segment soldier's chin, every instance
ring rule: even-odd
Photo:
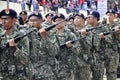
[[[62,29],[62,27],[57,27],[57,29]]]
[[[11,28],[8,27],[4,27],[5,30],[9,30]]]

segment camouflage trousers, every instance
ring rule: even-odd
[[[47,64],[43,64],[45,65],[35,67],[36,69],[36,70],[33,80],[57,80],[55,75],[54,74],[53,70],[51,66]]]
[[[28,78],[22,79],[17,78],[12,76],[10,77],[6,77],[8,76],[0,78],[0,80],[30,80]]]
[[[57,75],[57,80],[74,80],[73,77],[73,70],[70,69],[68,65],[60,62],[61,63],[57,63],[59,64],[55,67],[57,68],[53,68],[56,70],[54,70],[56,77]]]
[[[96,53],[93,53],[94,58],[93,59],[93,63],[91,65],[92,79],[90,80],[103,80],[104,68],[104,63],[103,58],[102,60],[99,54],[101,53],[97,52],[94,52]]]
[[[107,80],[116,80],[117,78],[117,70],[119,63],[119,56],[118,52],[111,49],[106,49],[106,51],[108,55],[107,54],[108,57],[105,62],[106,73],[107,75]]]
[[[85,61],[86,60],[82,58],[84,57],[80,57],[80,56],[76,58],[77,64],[75,68],[75,75],[74,80],[91,80],[90,75],[90,64],[89,64]]]
[[[90,66],[78,66],[75,71],[75,75],[74,80],[91,80],[90,75]]]
[[[25,76],[22,74],[21,73],[18,77],[18,73],[14,73],[13,75],[9,75],[7,71],[6,73],[2,72],[4,73],[0,73],[0,80],[29,80],[28,77],[29,76]],[[1,76],[1,74],[2,74],[2,75]]]

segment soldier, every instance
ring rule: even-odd
[[[66,23],[64,19],[65,19],[65,16],[63,14],[59,13],[55,15],[53,19],[54,22],[56,23],[63,20],[63,22],[59,23],[61,24],[56,25],[56,31],[52,34],[55,35],[56,39],[56,43],[57,42],[59,46],[65,43],[66,43],[66,46],[68,47],[60,47],[60,51],[56,57],[58,62],[58,66],[55,71],[57,75],[57,80],[71,80],[75,77],[73,75],[74,69],[76,65],[76,56],[77,50],[76,52],[77,47],[76,45],[72,45],[70,40],[72,40],[76,39],[76,38],[75,34],[70,31],[69,29],[65,28],[65,25]]]
[[[4,32],[0,32],[1,35],[2,33],[2,36],[0,38],[0,42],[1,48],[0,46],[1,51],[0,58],[0,74],[1,80],[26,80],[30,79],[27,77],[28,75],[27,73],[29,61],[28,54],[27,55],[29,48],[28,50],[28,45],[27,41],[28,42],[26,39],[28,38],[25,38],[18,43],[15,43],[14,39],[12,38],[15,38],[23,34],[23,33],[18,30],[15,26],[16,18],[17,18],[17,14],[14,10],[10,9],[5,9],[0,12],[0,16],[2,23],[2,28]],[[6,42],[10,43],[8,45],[10,46],[6,46]]]
[[[89,28],[91,26],[90,23],[90,18],[89,20],[90,16],[89,14],[86,18],[85,25]]]
[[[32,32],[29,36],[30,43],[28,44],[30,44],[29,49],[30,47],[30,59],[34,67],[34,69],[33,74],[34,72],[33,80],[57,80],[55,74],[54,76],[54,72],[53,69],[56,63],[56,59],[55,56],[57,53],[56,45],[52,43],[55,42],[50,39],[52,37],[50,36],[49,36],[47,31],[43,28],[42,29],[41,24],[43,20],[41,13],[38,13],[34,12],[30,14],[28,18],[30,26],[31,25],[33,25],[28,28],[31,29],[36,28],[36,31]]]
[[[52,21],[53,13],[51,12],[50,14],[50,12],[46,14],[45,17],[45,22],[42,23],[42,27],[47,27],[51,25],[52,25]]]
[[[22,17],[24,23],[24,25],[27,19],[27,12],[26,11],[22,11],[18,14]]]
[[[119,42],[117,41],[119,37],[118,38],[119,34],[120,33],[114,32],[116,33],[111,34],[110,40],[111,39],[108,44],[107,42],[106,45],[106,50],[104,51],[106,51],[105,55],[106,53],[105,57],[106,55],[105,65],[107,77],[108,80],[116,80],[117,78],[117,70],[119,63],[119,59],[118,48],[119,44],[118,46]],[[105,25],[108,30],[111,31],[113,30],[111,29],[115,29],[115,31],[118,30],[116,26],[118,26],[118,24],[115,20],[114,22],[115,18],[115,13],[116,15],[115,11],[111,10],[110,10],[106,12],[107,16],[107,24]]]
[[[92,36],[91,40],[92,38],[91,43],[91,51],[90,52],[93,57],[93,61],[91,65],[92,75],[92,80],[103,80],[104,65],[104,55],[105,51],[104,50],[105,46],[104,45],[106,44],[103,44],[104,40],[105,39],[101,39],[103,38],[101,35],[99,36],[100,33],[106,31],[107,31],[105,27],[100,23],[98,23],[99,19],[100,19],[100,15],[97,11],[93,11],[90,15],[90,19],[89,17],[90,21],[90,25],[96,28],[97,29],[95,29],[91,31],[92,33],[91,38]],[[83,30],[82,32],[84,32]],[[85,32],[84,34],[86,34]]]
[[[70,15],[66,25],[67,28],[71,30],[71,32],[74,32],[75,27],[74,20],[74,15],[72,15],[74,14]]]
[[[74,33],[75,33],[78,38],[80,38],[85,37],[85,38],[79,40],[79,50],[77,62],[78,64],[76,68],[75,80],[91,80],[90,75],[90,70],[89,57],[90,59],[89,55],[90,57],[90,51],[91,45],[90,47],[91,41],[90,43],[89,35],[86,36],[86,38],[83,34],[82,36],[82,32],[80,35],[80,32],[75,32],[78,31],[79,31],[83,29],[84,27],[85,29],[85,18],[83,14],[76,14],[74,18],[74,22],[76,26],[75,29]]]

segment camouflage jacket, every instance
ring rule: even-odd
[[[102,46],[106,47],[103,45],[102,45],[101,41],[105,42],[104,41],[104,40],[99,38],[99,34],[103,32],[107,32],[109,30],[107,30],[105,26],[104,28],[104,25],[100,23],[99,23],[97,27],[100,27],[91,31],[93,33],[91,35],[92,39],[91,37],[92,41],[91,39],[92,43],[91,45],[92,47],[91,48],[96,51],[99,51],[101,47]],[[108,38],[107,37],[107,39],[108,39]]]
[[[105,38],[99,38],[99,34],[101,33],[108,32],[108,31],[105,26],[101,23],[100,24],[99,22],[97,27],[99,27],[91,31],[91,48],[90,52],[92,56],[93,60],[93,61],[97,62],[95,61],[99,62],[100,60],[100,62],[104,60],[105,58],[105,57],[106,43],[109,42],[111,36],[109,35]]]
[[[119,45],[120,40],[119,39],[120,34],[119,36],[120,31],[118,31],[113,33],[109,35],[106,36],[110,39],[106,41],[108,42],[106,42],[107,44],[107,48],[110,48],[116,51]],[[112,31],[114,28],[115,27],[119,25],[119,23],[117,22],[113,22],[113,23],[110,27],[109,24],[107,24],[105,25],[107,30],[110,31]]]
[[[71,30],[71,32],[74,32],[75,28],[75,25],[73,24],[68,24],[67,22],[66,27],[67,28]]]
[[[35,79],[39,79],[48,77],[53,76],[53,73],[51,67],[52,69],[52,66],[56,64],[56,60],[55,55],[57,54],[58,50],[57,45],[54,44],[54,42],[49,34],[48,35],[46,39],[42,39],[42,36],[41,38],[40,33],[39,35],[37,31],[38,30],[34,31],[28,36],[29,40],[29,51],[30,49],[29,54],[30,60],[32,63],[34,68],[33,72],[34,70],[33,74],[34,72],[34,77]],[[29,30],[27,31],[34,29],[32,26],[26,29]]]
[[[73,32],[76,34],[77,38],[81,38],[78,40],[78,49],[79,47],[78,51],[79,49],[78,54],[79,59],[76,59],[79,61],[77,61],[80,66],[86,66],[89,62],[91,57],[90,53],[91,45],[91,33],[89,32],[86,36],[82,36],[81,33],[76,30]]]
[[[59,62],[60,62],[60,66],[63,66],[61,64],[67,65],[69,70],[70,67],[71,68],[73,69],[75,66],[76,60],[77,48],[78,48],[75,42],[72,47],[69,48],[65,47],[60,47],[60,45],[65,44],[63,43],[67,43],[66,42],[71,40],[71,41],[76,39],[76,38],[75,34],[70,31],[69,29],[65,28],[63,32],[60,34],[59,35],[57,31],[53,33],[55,37],[54,39],[57,39],[55,41],[55,43],[56,41],[59,46],[59,50],[60,48],[59,52],[60,51],[56,57]]]
[[[27,38],[27,37],[18,42],[17,47],[7,47],[3,48],[1,53],[0,56],[0,73],[4,80],[4,78],[11,78],[12,76],[12,80],[20,78],[25,78],[25,80],[27,75],[26,72],[26,68],[28,67],[29,61],[28,55],[27,53],[29,49],[28,48],[27,41],[28,43]],[[23,33],[19,31],[19,30],[15,28],[14,30],[9,36],[4,33],[5,32],[1,33],[4,35],[0,38],[0,43],[1,47],[9,40],[18,36],[22,35]],[[23,76],[19,76],[21,75],[20,70],[25,74]]]

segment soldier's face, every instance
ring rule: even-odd
[[[46,20],[48,21],[52,21],[52,16],[47,16]]]
[[[64,28],[66,22],[65,21],[63,22],[59,23],[61,24],[56,25],[56,28],[59,29]],[[57,23],[63,20],[64,19],[58,18],[55,20],[55,23]]]
[[[70,24],[74,24],[74,20],[72,19],[70,19],[69,22]]]
[[[27,15],[23,14],[21,14],[21,16],[25,22],[26,18],[27,20]]]
[[[114,20],[115,16],[114,14],[110,13],[108,13],[107,16],[107,20]]]
[[[41,26],[42,20],[42,19],[37,18],[39,17],[33,16],[31,18],[30,16],[29,23],[29,24],[35,27],[35,28],[39,28]]]
[[[86,19],[86,24],[90,24],[90,16],[87,16]]]
[[[89,18],[89,24],[93,25],[92,24],[94,23],[95,17],[92,15],[90,15]]]
[[[13,18],[9,16],[2,16],[1,19],[2,24],[5,30],[6,28],[6,30],[9,29],[14,26],[15,22],[16,22],[16,18]]]
[[[76,26],[80,26],[85,23],[84,22],[84,21],[82,17],[78,16],[77,15],[74,19],[74,22]]]

